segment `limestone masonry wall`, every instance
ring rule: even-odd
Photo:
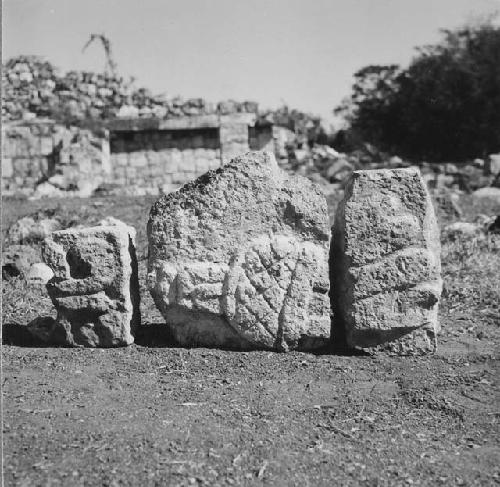
[[[62,134],[53,123],[41,123],[36,125],[14,126],[2,129],[2,192],[25,187],[33,187],[38,180],[49,173],[53,164],[50,156],[54,148],[61,140]]]
[[[94,189],[100,184],[108,180],[110,175],[109,152],[109,142],[103,134],[97,135],[89,131],[74,127],[68,128],[57,124],[50,120],[39,120],[35,122],[24,122],[5,125],[2,129],[2,181],[1,186],[3,195],[23,194],[29,196],[33,194],[37,186],[48,181],[60,190],[80,190],[85,185]]]
[[[268,150],[275,153],[273,128],[272,124],[256,125],[255,114],[215,115],[186,117],[182,119],[163,120],[153,119],[116,119],[107,124],[107,129],[98,134],[75,127],[67,128],[50,121],[24,122],[9,125],[3,128],[2,159],[2,193],[33,195],[39,183],[44,183],[43,195],[52,195],[50,188],[60,191],[76,190],[87,196],[99,186],[104,184],[152,193],[167,193],[208,171],[227,163],[235,157],[251,150]]]
[[[156,130],[117,132],[111,134],[110,140],[112,179],[114,183],[125,186],[132,185],[146,187],[168,185],[162,189],[165,193],[169,185],[176,185],[183,184],[208,171],[220,167],[221,157],[218,129],[214,128],[206,129],[176,130]]]

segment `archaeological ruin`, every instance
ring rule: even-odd
[[[162,120],[158,118],[118,118],[108,121],[103,129],[96,131],[64,127],[49,119],[9,123],[3,128],[2,191],[4,195],[24,194],[29,197],[35,193],[44,196],[44,190],[49,185],[60,191],[74,190],[76,195],[88,196],[102,184],[138,193],[165,194],[194,179],[209,170],[227,163],[234,157],[249,150],[268,150],[279,153],[283,149],[279,142],[279,128],[274,128],[271,123],[258,121],[256,114],[242,113],[225,115],[201,115]],[[58,196],[57,191],[53,191],[49,196]]]
[[[251,150],[275,150],[271,124],[257,125],[256,114],[235,114],[222,116],[212,115],[198,116],[164,120],[154,119],[115,119],[109,123],[110,156],[111,168],[110,180],[122,186],[135,185],[142,187],[151,187],[165,185],[164,193],[168,193],[169,186],[174,189],[208,171],[227,163],[236,156]]]
[[[439,327],[437,316],[441,287],[438,229],[430,198],[418,168],[353,172],[330,233],[326,199],[320,187],[300,176],[291,176],[279,168],[273,153],[260,151],[246,153],[182,186],[179,190],[163,196],[152,206],[147,226],[149,246],[147,286],[177,345],[211,347],[243,350],[308,351],[322,349],[386,348],[401,354],[424,353],[435,350]],[[55,274],[46,285],[58,313],[47,334],[46,342],[75,346],[102,347],[130,345],[140,325],[138,287],[133,228],[112,219],[96,227],[56,231],[44,240],[44,258]],[[155,136],[150,132],[145,137],[149,144]],[[214,141],[207,134],[201,141]]]

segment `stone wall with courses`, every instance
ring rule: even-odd
[[[155,130],[112,133],[110,141],[112,171],[110,181],[121,186],[131,186],[157,188],[162,192],[168,192],[210,170],[220,166],[221,154],[217,127],[203,129],[177,130]]]
[[[237,116],[187,117],[183,119],[164,121],[137,119],[115,121],[109,125],[109,137],[103,133],[99,135],[74,127],[69,128],[63,127],[50,120],[11,124],[3,130],[2,195],[49,195],[44,191],[38,191],[37,184],[43,181],[48,181],[43,185],[53,189],[53,196],[63,195],[68,191],[83,191],[86,196],[103,183],[115,186],[126,192],[136,193],[139,188],[141,192],[154,194],[170,192],[210,170],[215,169],[250,150],[265,150],[276,152],[276,138],[272,124],[255,125],[255,116],[241,114]]]
[[[248,144],[251,151],[260,150],[274,153],[279,158],[279,152],[278,141],[275,135],[274,127],[270,124],[254,126],[248,127]]]
[[[84,183],[95,188],[101,183],[109,180],[110,171],[109,160],[109,141],[104,137],[97,136],[89,131],[75,127],[68,128],[60,125],[51,120],[39,120],[29,122],[6,124],[2,127],[2,168],[1,187],[3,196],[16,195],[31,196],[40,182],[47,181],[62,190],[77,189]]]
[[[92,136],[85,131],[75,128],[67,129],[51,121],[8,125],[2,128],[2,168],[1,187],[3,196],[16,195],[32,196],[38,183],[46,180],[63,190],[78,188],[83,184],[90,185],[95,189],[100,183],[111,183],[117,186],[147,188],[153,193],[168,192],[208,171],[221,166],[221,154],[218,128],[179,130],[122,132],[117,135],[112,133],[110,145],[105,138]]]
[[[61,128],[49,122],[35,125],[30,124],[24,125],[4,125],[2,132],[2,181],[1,186],[2,194],[19,191],[25,188],[33,188],[38,180],[49,174],[53,163],[50,156],[54,148],[60,141],[64,134]]]
[[[235,122],[231,124],[221,124],[220,129],[220,142],[222,149],[221,160],[222,158],[222,164],[227,164],[234,158],[249,151],[249,124],[243,121],[239,123]]]
[[[175,148],[158,151],[139,151],[131,153],[125,153],[111,154],[112,174],[110,182],[122,186],[134,186],[144,188],[157,188],[162,192],[168,192],[185,183],[192,180],[211,169],[217,169],[220,165],[220,149],[207,149],[201,148],[180,150]]]

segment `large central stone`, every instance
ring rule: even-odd
[[[237,158],[218,170],[209,172],[176,192],[163,197],[152,206],[148,226],[149,250],[148,283],[151,294],[178,342],[187,346],[226,347],[240,349],[310,350],[324,345],[330,336],[330,307],[328,299],[328,247],[329,233],[326,199],[317,185],[301,177],[290,177],[277,166],[273,155],[263,152],[252,152]]]

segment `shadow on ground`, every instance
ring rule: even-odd
[[[46,347],[48,348],[61,347],[61,345],[51,344],[33,331],[31,325],[36,322],[42,321],[45,319],[50,320],[53,318],[47,317],[40,317],[26,325],[17,323],[6,323],[2,325],[2,344],[21,347]],[[155,323],[153,324],[145,324],[141,326],[135,338],[135,343],[141,346],[155,348],[180,348],[166,326],[161,323]],[[61,348],[70,348],[63,346]]]
[[[7,323],[2,325],[2,345],[10,345],[22,347],[45,347],[48,345],[43,340],[32,335],[27,326],[16,323]]]
[[[71,348],[63,346],[49,343],[30,329],[31,324],[46,320],[54,320],[50,317],[39,317],[27,325],[23,325],[18,323],[7,323],[2,325],[2,344],[21,347],[57,348]],[[148,323],[140,325],[135,337],[135,344],[139,346],[150,348],[181,348],[185,349],[196,348],[206,348],[202,346],[198,347],[187,347],[179,344],[175,339],[168,326],[163,323]],[[350,349],[327,346],[309,353],[318,356],[326,355],[349,356],[369,356],[370,353],[357,349]],[[241,351],[228,348],[222,348],[219,350],[228,351]]]

